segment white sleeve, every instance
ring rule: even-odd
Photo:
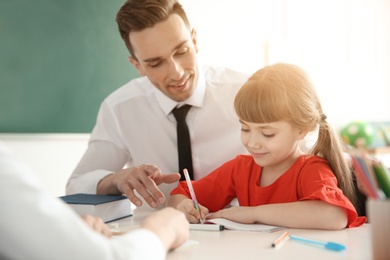
[[[111,239],[114,247],[120,247],[120,250],[116,250],[117,254],[122,254],[117,259],[165,259],[166,253],[163,245],[160,239],[152,232],[148,230],[144,229],[138,229],[129,233],[119,236],[114,237]],[[130,255],[134,258],[129,258]],[[125,252],[124,248],[127,250]]]
[[[166,255],[163,245],[156,235],[147,230],[141,229],[109,239],[97,233],[88,227],[74,211],[59,199],[42,190],[34,175],[26,168],[13,158],[4,152],[0,145],[0,206],[1,210],[0,219],[0,226],[2,241],[0,245],[0,259],[93,259],[164,259]]]
[[[85,193],[96,194],[96,191],[98,182],[106,176],[114,172],[120,171],[129,159],[128,155],[112,143],[104,141],[94,141],[90,142],[86,151],[68,181],[66,188],[66,194]]]
[[[131,160],[130,155],[127,150],[123,147],[123,142],[120,134],[120,130],[110,107],[106,100],[101,105],[99,110],[96,124],[91,134],[87,149],[83,156],[70,177],[66,186],[66,194],[85,193],[95,194],[98,182],[103,178],[109,174],[120,170]]]

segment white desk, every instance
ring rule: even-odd
[[[349,228],[338,231],[308,230],[304,229],[288,229],[289,233],[299,236],[320,240],[325,242],[330,241],[340,243],[346,246],[346,250],[339,252],[327,250],[321,247],[313,246],[295,241],[288,240],[280,247],[275,249],[271,247],[271,243],[285,231],[280,231],[272,233],[254,232],[247,232],[227,230],[221,231],[190,231],[190,239],[199,242],[199,245],[168,253],[167,259],[181,260],[188,259],[200,260],[209,259],[239,260],[264,259],[327,259],[325,260],[336,259],[367,260],[372,259],[372,253],[370,235],[370,224],[365,224],[364,226],[356,228]],[[139,214],[135,211],[133,217],[128,218],[117,221],[119,224],[120,231],[127,231],[137,226],[146,214]]]

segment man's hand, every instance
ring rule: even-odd
[[[156,187],[162,183],[174,183],[180,179],[180,173],[162,174],[159,168],[153,165],[141,165],[139,166],[125,169],[107,176],[100,181],[97,188],[97,194],[125,194],[135,206],[142,206],[142,201],[135,195],[134,190],[136,190],[152,208],[157,208],[158,204],[164,204],[166,201],[164,194]]]

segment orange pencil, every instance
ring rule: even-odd
[[[275,248],[283,244],[283,242],[289,238],[289,234],[287,231],[285,232],[272,243],[272,247],[276,247]]]

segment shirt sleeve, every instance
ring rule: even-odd
[[[130,156],[124,147],[121,138],[120,130],[118,129],[116,119],[111,110],[107,100],[102,102],[97,118],[97,122],[91,134],[87,149],[83,156],[70,177],[66,187],[66,194],[85,193],[95,194],[98,182],[103,178],[109,174],[121,170],[130,159]]]
[[[3,211],[0,215],[0,224],[1,236],[4,238],[0,244],[0,258],[11,259],[96,259],[165,259],[166,253],[163,244],[154,233],[144,229],[140,229],[121,236],[114,237],[110,239],[103,236],[89,228],[73,210],[59,199],[53,197],[42,189],[36,178],[27,167],[21,165],[18,161],[3,153],[0,146],[0,207]]]
[[[128,155],[123,151],[110,142],[104,141],[94,141],[89,143],[88,147],[85,153],[70,177],[66,187],[66,194],[83,193],[96,194],[97,185],[101,179],[114,172],[121,170],[128,160]]]
[[[341,207],[346,210],[348,218],[348,227],[354,227],[362,225],[367,221],[366,217],[359,217],[355,208],[348,198],[344,195],[342,191],[337,185],[337,180],[326,161],[322,159],[313,159],[302,168],[300,176],[299,185],[300,188],[299,193],[300,200],[321,200],[333,205]]]

